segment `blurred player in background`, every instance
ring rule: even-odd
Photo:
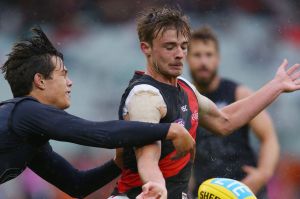
[[[137,27],[140,43],[140,47],[146,58],[147,62],[146,73],[140,72],[135,73],[122,97],[119,112],[120,119],[135,121],[143,121],[156,123],[177,122],[185,126],[193,137],[195,137],[198,124],[211,131],[221,135],[228,135],[234,130],[246,124],[277,98],[283,92],[291,92],[300,89],[299,80],[300,73],[295,72],[300,65],[296,64],[287,70],[287,59],[282,63],[273,79],[252,95],[240,101],[219,109],[211,100],[200,94],[192,84],[182,78],[178,78],[182,73],[184,60],[187,54],[188,43],[190,36],[190,28],[186,17],[181,11],[164,7],[150,9],[142,12],[137,21]],[[173,159],[176,152],[171,142],[166,141],[159,141],[147,146],[124,149],[124,168],[115,190],[111,198],[135,198],[141,191],[141,186],[148,181],[153,181],[160,184],[165,189],[160,192],[161,198],[178,199],[187,198],[188,185],[193,157],[188,154],[182,158]],[[137,136],[143,135],[142,130]]]
[[[68,71],[63,62],[63,54],[56,50],[40,28],[33,28],[34,35],[30,38],[16,43],[3,66],[2,71],[11,88],[14,98],[0,103],[0,185],[18,176],[28,167],[42,178],[73,197],[84,197],[108,183],[119,175],[122,164],[121,159],[114,159],[99,167],[85,171],[78,171],[62,157],[53,151],[49,143],[50,139],[74,143],[88,146],[108,148],[139,146],[151,143],[156,140],[171,139],[177,147],[181,156],[192,150],[195,144],[194,140],[186,130],[178,124],[156,124],[118,121],[96,122],[85,120],[69,114],[63,110],[70,106],[70,97],[72,82],[68,76]],[[152,194],[151,190],[159,187],[154,183],[150,182],[143,187],[147,197]],[[143,136],[135,136],[140,132],[144,132]]]
[[[237,130],[233,134],[226,137],[220,137],[200,127],[198,128],[196,141],[197,149],[193,172],[194,187],[193,194],[196,198],[199,185],[207,179],[217,177],[224,177],[239,180],[249,186],[259,199],[267,198],[266,190],[263,188],[273,174],[279,157],[279,146],[276,134],[270,116],[264,110],[246,125]],[[218,70],[220,59],[219,43],[217,38],[209,27],[203,27],[193,32],[191,37],[187,59],[189,65],[193,83],[199,92],[213,101],[220,108],[251,95],[253,93],[248,88],[231,80],[223,78],[218,75]],[[250,127],[260,142],[260,147],[259,158],[257,159],[250,145],[249,134]]]

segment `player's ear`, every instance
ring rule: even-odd
[[[144,53],[148,58],[151,54],[152,49],[149,43],[145,42],[141,42],[140,45],[140,47],[143,53]]]
[[[40,89],[43,90],[45,89],[45,79],[42,74],[38,73],[37,72],[34,76],[33,83],[35,87]]]

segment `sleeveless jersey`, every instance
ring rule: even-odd
[[[178,79],[177,87],[162,83],[147,75],[145,75],[141,72],[136,72],[129,84],[122,97],[119,109],[119,118],[123,120],[123,109],[127,98],[131,90],[136,86],[142,84],[148,84],[158,89],[166,104],[167,108],[166,116],[161,119],[159,123],[167,123],[176,122],[183,125],[195,139],[198,122],[198,103],[197,98],[192,88],[184,80]],[[177,160],[172,160],[170,157],[176,152],[171,141],[167,140],[162,140],[162,148],[159,166],[166,181],[166,185],[168,190],[168,198],[176,199],[177,198],[181,198],[181,192],[187,192],[188,180],[189,182],[191,167],[190,158],[190,154],[187,155]],[[133,148],[124,148],[124,168],[121,177],[118,182],[117,189],[117,193],[126,193],[130,198],[134,198],[141,192],[135,190],[140,190],[142,183],[137,170],[137,164]],[[141,131],[141,134],[136,136],[143,136]]]

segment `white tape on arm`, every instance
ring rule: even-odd
[[[158,89],[150,85],[145,84],[141,84],[134,87],[129,94],[125,102],[125,105],[123,111],[123,115],[126,120],[137,121],[149,122],[154,123],[159,123],[160,119],[164,117],[165,116],[167,111],[166,104]]]

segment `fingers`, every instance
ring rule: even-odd
[[[136,199],[165,199],[167,198],[163,196],[164,190],[164,189],[160,184],[152,182],[149,182],[142,186],[142,188],[143,192],[136,197]]]
[[[300,68],[300,64],[295,64],[287,70],[287,74],[290,75],[292,75],[296,70]]]
[[[178,151],[173,155],[171,156],[171,160],[177,160],[183,157],[188,153],[186,152],[178,152]],[[196,150],[195,143],[193,147],[189,152],[191,156],[191,161],[194,162],[196,154]]]
[[[172,160],[175,160],[180,158],[184,156],[188,153],[192,153],[192,158],[194,155],[195,141],[193,138],[185,128],[186,133],[183,133],[181,137],[179,137],[175,140],[173,140],[173,144],[176,150],[176,154],[173,154],[171,157]]]
[[[300,79],[298,79],[293,82],[297,85],[300,85]]]
[[[284,68],[282,69],[286,70],[288,65],[288,60],[285,58],[280,66],[280,68]]]
[[[139,194],[136,198],[137,199],[143,199],[143,193]]]
[[[143,186],[142,187],[143,192],[141,193],[146,194],[148,194],[150,187],[150,185],[148,183]]]
[[[292,80],[293,81],[298,80],[296,79],[300,78],[300,71],[299,71],[297,72],[296,72],[290,76]]]
[[[171,156],[171,160],[177,160],[183,157],[188,153],[184,152],[178,152],[178,151],[173,155]]]
[[[190,152],[191,156],[191,160],[193,164],[194,161],[196,156],[196,144],[194,144],[194,145]]]

